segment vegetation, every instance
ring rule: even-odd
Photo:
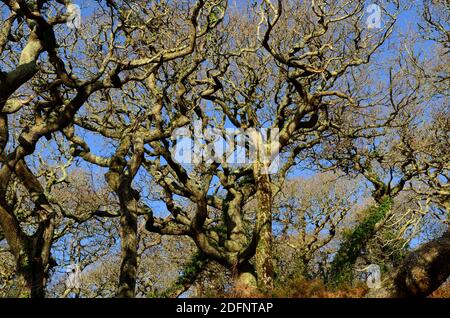
[[[380,205],[372,206],[365,211],[364,212],[365,216],[361,222],[349,233],[344,235],[343,241],[337,253],[334,257],[331,266],[331,271],[332,275],[331,280],[335,283],[339,284],[345,282],[351,282],[353,278],[354,265],[369,240],[373,237],[377,230],[377,224],[383,220],[392,207],[392,203],[390,198],[385,198]]]
[[[367,12],[368,1],[338,1],[262,0],[248,1],[209,0],[163,1],[86,0],[81,7],[71,0],[0,0],[0,297],[207,297],[445,297],[450,273],[450,207],[449,176],[450,150],[449,73],[449,1],[377,1],[379,11]],[[380,267],[381,279],[367,269]]]

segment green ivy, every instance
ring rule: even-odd
[[[173,285],[161,294],[152,293],[147,296],[153,298],[165,298],[169,297],[172,293],[180,287],[186,284],[189,284],[195,281],[196,278],[200,271],[203,269],[207,262],[207,258],[205,254],[198,250],[191,258],[189,262],[183,269],[182,273]]]
[[[178,278],[177,283],[179,285],[183,285],[190,282],[194,281],[196,277],[201,270],[205,265],[207,261],[207,258],[205,254],[199,251],[192,256],[192,257],[190,261],[184,268],[182,275]]]
[[[331,273],[330,277],[332,282],[337,285],[344,283],[351,282],[353,278],[353,267],[357,259],[369,240],[375,235],[375,225],[383,219],[391,208],[392,204],[392,199],[386,196],[379,205],[372,206],[366,211],[366,215],[362,222],[355,227],[351,232],[344,235],[344,239],[331,265]]]

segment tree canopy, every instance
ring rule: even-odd
[[[320,296],[426,297],[443,290],[450,275],[450,204],[449,179],[450,129],[449,96],[450,37],[448,1],[379,1],[369,6],[368,1],[339,1],[261,0],[253,1],[201,0],[174,1],[56,0],[0,0],[0,297],[135,297],[274,296],[309,297],[308,285],[320,286]],[[375,286],[370,282],[373,265],[380,269],[381,279]]]

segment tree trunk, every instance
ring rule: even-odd
[[[121,255],[122,261],[120,271],[119,282],[118,286],[117,297],[122,298],[133,298],[135,295],[137,268],[137,250],[138,246],[137,231],[137,218],[135,214],[129,211],[125,211],[128,209],[123,209],[120,219]]]
[[[0,197],[3,196],[0,201],[0,225],[5,238],[16,262],[16,271],[18,278],[17,284],[20,291],[20,297],[24,297],[41,298],[45,297],[45,287],[49,269],[55,264],[50,263],[51,257],[51,246],[53,241],[54,231],[55,214],[44,194],[44,190],[38,180],[32,173],[26,165],[24,161],[19,161],[15,167],[15,172],[29,192],[31,198],[35,205],[34,213],[39,219],[38,227],[35,233],[31,235],[27,235],[21,228],[20,223],[15,216],[12,208],[7,205],[4,199],[6,187],[0,189]],[[9,180],[2,180],[6,185]]]
[[[274,269],[273,262],[273,247],[272,224],[272,195],[269,175],[260,169],[261,165],[257,165],[255,173],[257,186],[257,190],[256,194],[258,203],[258,207],[256,213],[256,221],[257,241],[255,259],[257,277],[259,286],[263,291],[267,291],[273,288]]]
[[[46,267],[42,259],[43,258],[38,255],[33,256],[31,253],[23,252],[17,261],[17,265],[16,268],[18,276],[18,285],[19,293],[18,297],[23,298],[45,298]]]
[[[141,136],[137,135],[132,137],[128,134],[121,142],[119,147],[116,152],[111,161],[109,170],[105,175],[106,181],[111,188],[118,196],[121,210],[120,221],[121,253],[121,264],[118,287],[116,296],[120,298],[135,298],[135,292],[138,262],[138,238],[137,217],[139,209],[139,192],[132,188],[132,182],[142,162],[144,148]],[[125,163],[125,158],[131,146],[133,147],[134,153],[129,161]]]
[[[416,298],[428,296],[447,280],[450,275],[450,229],[441,237],[422,245],[416,250],[411,252],[404,261],[401,267],[382,282],[382,288],[369,292],[368,297],[380,298],[387,297],[395,298],[414,297]]]

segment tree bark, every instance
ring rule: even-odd
[[[119,298],[134,298],[136,285],[138,262],[138,238],[137,217],[139,209],[139,193],[132,188],[132,182],[141,164],[143,155],[143,142],[141,136],[134,136],[132,143],[132,137],[128,135],[122,141],[111,161],[109,170],[105,175],[107,183],[118,196],[121,210],[120,221],[121,255],[121,265],[117,292],[116,296]],[[124,160],[131,146],[135,152],[128,162]]]
[[[382,288],[369,292],[368,297],[381,298],[402,298],[409,297],[414,298],[427,297],[448,279],[450,275],[450,230],[447,230],[442,237],[422,245],[416,250],[411,252],[406,258],[400,268],[390,275],[382,283]]]
[[[45,283],[46,279],[45,266],[42,258],[38,256],[34,256],[30,254],[25,252],[21,256],[17,262],[18,283],[20,291],[19,297],[24,298],[45,298]]]
[[[137,258],[138,239],[137,232],[137,216],[126,208],[123,208],[120,218],[121,255],[122,260],[121,264],[118,288],[117,297],[122,298],[133,298],[135,295],[136,280],[138,263]]]
[[[256,222],[257,242],[255,258],[256,271],[259,287],[264,291],[271,290],[273,287],[274,269],[273,262],[273,246],[272,223],[272,195],[270,179],[269,175],[260,169],[261,165],[256,165],[255,175],[257,192],[256,193],[258,204],[257,203]]]
[[[16,262],[16,270],[18,277],[18,286],[20,290],[19,297],[43,298],[45,295],[45,287],[49,269],[54,264],[51,264],[51,246],[53,241],[55,213],[45,197],[43,189],[37,179],[30,171],[22,160],[16,166],[15,171],[29,192],[32,200],[35,204],[35,209],[34,213],[39,219],[38,227],[36,231],[33,235],[27,235],[21,228],[20,223],[15,216],[12,210],[3,199],[0,202],[0,225]],[[0,192],[4,194],[4,189]]]

